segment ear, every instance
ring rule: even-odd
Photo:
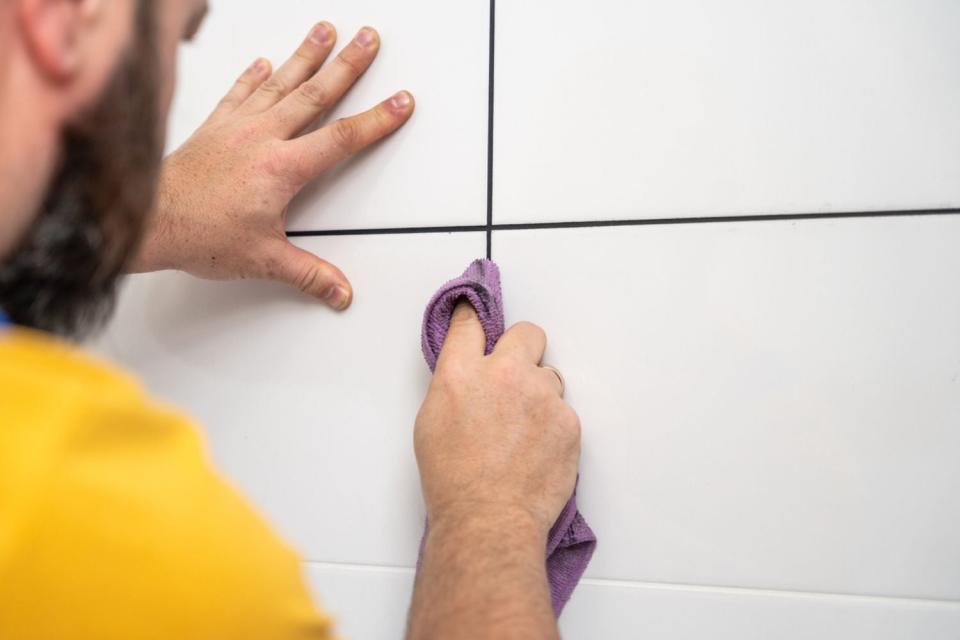
[[[17,16],[25,43],[38,69],[52,81],[61,82],[68,80],[76,74],[81,63],[83,32],[97,16],[102,6],[102,0],[19,0]]]

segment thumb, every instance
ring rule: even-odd
[[[444,362],[464,359],[481,358],[484,354],[484,349],[486,340],[484,330],[472,305],[463,298],[457,304],[451,319],[449,329],[438,359],[438,368],[444,366]]]
[[[353,295],[352,289],[346,277],[338,268],[310,252],[284,241],[277,252],[275,268],[269,273],[271,279],[289,284],[319,299],[332,308],[338,310],[344,310],[351,304]]]

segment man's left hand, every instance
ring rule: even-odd
[[[285,282],[315,296],[337,310],[348,308],[353,296],[349,282],[337,267],[289,242],[285,233],[285,215],[292,197],[325,170],[401,127],[414,111],[413,97],[407,92],[398,93],[367,112],[335,121],[315,131],[303,133],[319,116],[333,107],[373,61],[379,49],[379,36],[371,27],[364,28],[329,64],[323,65],[333,48],[337,37],[331,24],[323,22],[316,25],[291,58],[272,74],[268,61],[259,59],[247,69],[205,122],[184,145],[165,160],[159,188],[156,211],[131,271],[178,269],[208,279],[260,278]]]

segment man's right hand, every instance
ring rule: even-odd
[[[538,326],[524,322],[514,325],[503,335],[492,354],[484,357],[485,333],[471,305],[461,301],[454,312],[450,329],[437,363],[436,372],[416,422],[415,445],[429,520],[434,523],[478,513],[490,518],[527,518],[545,536],[574,490],[580,447],[579,420],[573,409],[560,397],[560,381],[553,371],[539,367],[546,345],[546,335]]]
[[[557,634],[545,575],[545,551],[548,532],[574,490],[580,447],[580,422],[574,410],[561,399],[561,384],[555,372],[539,366],[546,344],[545,332],[531,323],[520,323],[507,330],[490,356],[484,356],[485,334],[472,306],[462,301],[456,308],[430,389],[415,424],[415,447],[430,527],[411,614],[410,637],[479,638],[552,637]]]

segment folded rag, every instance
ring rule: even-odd
[[[459,299],[466,299],[476,310],[486,337],[485,353],[490,354],[505,329],[499,268],[491,260],[475,260],[461,276],[444,284],[427,305],[423,320],[421,340],[423,353],[429,368],[433,371],[448,331],[454,309]],[[554,612],[558,617],[588,565],[596,545],[596,537],[577,509],[575,491],[549,533],[546,551],[546,566]]]

